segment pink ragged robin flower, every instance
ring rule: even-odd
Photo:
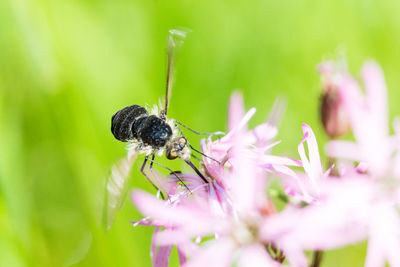
[[[241,266],[246,266],[250,262],[254,262],[254,266],[274,266],[283,261],[283,253],[275,250],[274,254],[266,248],[273,243],[266,243],[259,237],[259,227],[265,218],[275,212],[272,202],[266,197],[266,170],[275,173],[288,165],[300,166],[299,161],[277,156],[273,156],[268,153],[271,147],[277,143],[272,141],[276,134],[276,126],[268,122],[248,131],[246,126],[248,121],[256,110],[252,109],[245,114],[243,107],[243,101],[241,95],[235,94],[231,100],[229,116],[230,130],[226,136],[214,141],[210,138],[202,142],[202,151],[208,156],[203,158],[202,169],[209,183],[204,185],[199,176],[192,174],[183,173],[180,177],[183,181],[187,182],[192,194],[179,192],[170,194],[170,201],[164,202],[142,192],[136,192],[133,196],[133,201],[142,213],[154,222],[142,221],[143,224],[163,225],[166,229],[155,233],[157,243],[162,249],[160,253],[153,252],[153,255],[166,257],[160,266],[168,264],[169,252],[172,245],[177,245],[182,255],[189,255],[190,259],[184,266],[190,267],[197,266],[226,266],[235,261]],[[191,240],[201,240],[202,237],[215,237],[215,239],[199,244]],[[168,177],[175,181],[173,175]],[[290,259],[295,262],[295,258]]]
[[[386,261],[392,266],[400,266],[400,257],[397,252],[400,248],[400,217],[398,213],[400,206],[400,174],[399,170],[400,162],[400,134],[398,124],[394,124],[395,136],[389,136],[387,93],[385,79],[382,70],[377,63],[370,61],[364,64],[361,73],[365,88],[365,96],[361,91],[360,87],[351,77],[347,77],[346,81],[341,88],[344,99],[345,107],[349,117],[356,142],[340,141],[330,142],[327,147],[327,151],[330,155],[349,160],[363,162],[366,166],[365,170],[367,178],[373,185],[374,202],[369,207],[370,214],[375,214],[369,218],[368,247],[366,266],[384,266]]]
[[[321,182],[329,176],[331,169],[329,169],[324,173],[320,157],[317,141],[315,135],[310,126],[303,124],[302,128],[304,136],[298,146],[298,150],[301,164],[304,170],[304,173],[296,172],[287,168],[286,167],[284,174],[288,178],[282,177],[285,181],[285,192],[293,199],[297,201],[304,202],[309,204],[313,203],[317,203],[320,196],[320,191],[319,186]],[[308,155],[306,155],[306,151],[304,147],[305,144],[307,144]]]
[[[227,177],[230,181],[230,186],[227,192],[233,210],[229,213],[217,213],[211,209],[207,200],[196,196],[181,201],[180,205],[172,206],[155,198],[147,193],[137,192],[133,195],[133,200],[141,212],[168,227],[165,231],[159,233],[157,239],[161,247],[176,244],[183,248],[185,253],[190,255],[190,259],[184,266],[188,267],[203,266],[227,266],[236,261],[241,266],[247,266],[251,261],[256,266],[275,266],[279,264],[273,260],[265,248],[266,244],[258,237],[258,229],[263,217],[270,215],[265,213],[266,207],[271,205],[265,195],[263,200],[258,197],[263,194],[256,191],[264,191],[263,186],[257,186],[258,175],[263,175],[249,158],[244,157],[239,161],[232,161],[233,168]],[[195,237],[218,237],[208,241],[199,246],[195,247],[191,241]],[[239,146],[234,145],[232,153],[234,155],[242,150]],[[239,134],[237,142],[241,139]],[[238,159],[239,155],[232,158]]]
[[[338,78],[339,89],[343,98],[344,107],[350,119],[356,142],[342,141],[331,141],[327,148],[329,155],[355,162],[363,161],[363,171],[345,171],[341,176],[320,180],[317,185],[319,189],[319,200],[317,205],[312,205],[302,208],[289,206],[282,212],[269,217],[265,222],[262,232],[263,236],[273,238],[281,248],[285,250],[286,256],[294,255],[301,256],[304,250],[324,250],[336,248],[368,239],[368,248],[365,266],[370,267],[385,266],[386,262],[393,266],[400,266],[400,217],[398,211],[400,207],[400,177],[398,172],[399,160],[399,147],[398,129],[395,137],[389,136],[388,129],[386,89],[382,71],[376,63],[368,62],[363,66],[362,73],[367,95],[362,94],[355,79],[347,73],[343,73]]]
[[[210,158],[204,156],[202,165],[204,171],[210,179],[210,183],[216,185],[218,192],[218,187],[229,188],[230,179],[226,177],[230,173],[226,171],[226,167],[230,168],[234,160],[235,154],[232,153],[236,138],[239,134],[242,139],[242,151],[236,154],[240,158],[246,157],[252,160],[259,168],[271,173],[280,173],[288,170],[287,166],[301,166],[300,161],[285,157],[271,155],[270,150],[280,142],[274,140],[277,134],[277,128],[276,124],[280,119],[283,107],[281,102],[277,102],[267,121],[257,126],[251,130],[247,130],[247,124],[255,112],[255,108],[250,109],[247,113],[245,113],[242,95],[238,93],[234,93],[230,100],[228,121],[229,131],[226,135],[221,138],[213,141],[210,136],[207,140],[202,140],[202,147],[203,153],[210,156]],[[260,179],[258,185],[265,184],[265,179]]]
[[[390,166],[395,166],[392,162],[392,156],[396,148],[397,150],[395,139],[389,136],[387,99],[387,91],[385,81],[382,70],[376,63],[371,61],[364,64],[362,71],[362,77],[364,81],[366,91],[366,95],[364,96],[357,82],[350,74],[344,73],[337,78],[340,82],[338,85],[338,89],[343,99],[344,108],[350,120],[351,126],[356,142],[342,141],[333,141],[328,144],[327,149],[327,153],[332,157],[359,161],[368,164],[369,173],[377,177],[388,174]]]

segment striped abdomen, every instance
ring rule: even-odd
[[[137,123],[142,120],[139,120],[148,116],[148,112],[145,108],[138,105],[132,105],[122,109],[115,113],[112,117],[112,121],[111,130],[115,138],[121,141],[126,142],[134,138],[138,138],[132,130],[135,124],[139,124]]]
[[[146,109],[138,105],[133,105],[124,108],[114,114],[112,118],[112,125],[111,130],[115,138],[124,142],[130,141],[136,139],[144,144],[152,146],[154,148],[159,148],[165,146],[172,136],[172,129],[164,120],[154,115],[149,116]]]

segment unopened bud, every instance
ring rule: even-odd
[[[350,127],[349,119],[344,108],[342,100],[337,88],[334,84],[327,83],[324,87],[324,91],[321,97],[320,114],[322,123],[325,131],[328,136],[333,139],[345,135],[349,131]]]

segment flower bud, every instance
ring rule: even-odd
[[[344,108],[342,100],[336,85],[328,82],[324,86],[324,91],[321,97],[320,109],[320,113],[321,119],[325,132],[329,137],[333,139],[345,135],[349,131],[350,127],[349,119]]]

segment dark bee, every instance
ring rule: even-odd
[[[138,105],[132,105],[122,109],[114,114],[112,118],[112,125],[111,130],[115,138],[124,142],[131,141],[135,139],[144,144],[149,145],[155,148],[159,148],[165,146],[166,142],[172,137],[172,129],[164,120],[154,115],[150,116],[145,108]]]
[[[167,74],[165,104],[161,110],[156,106],[150,111],[139,105],[134,105],[128,106],[118,111],[112,116],[111,125],[111,131],[115,138],[121,141],[130,143],[129,150],[132,154],[145,154],[145,160],[142,166],[141,171],[151,183],[151,179],[143,172],[147,161],[150,161],[150,169],[154,163],[161,166],[171,171],[168,167],[162,165],[154,161],[155,156],[161,156],[165,150],[166,156],[170,160],[178,158],[183,160],[194,169],[199,176],[206,182],[205,178],[190,160],[191,156],[191,151],[188,146],[193,150],[205,156],[203,153],[193,148],[184,136],[178,125],[180,125],[198,134],[201,134],[172,119],[168,118],[167,115],[172,76],[174,54],[177,42],[176,37],[184,37],[185,33],[175,30],[171,30],[168,40],[168,55]],[[154,187],[158,189],[157,186],[152,183]]]
[[[145,108],[138,105],[131,105],[120,110],[113,115],[111,130],[115,138],[124,142],[129,142],[132,144],[132,148],[139,153],[143,153],[148,156],[157,154],[161,154],[166,149],[166,155],[168,159],[172,159],[181,158],[187,161],[190,157],[190,150],[186,147],[187,141],[185,137],[176,135],[178,134],[174,120],[167,119],[166,116],[158,115],[149,115],[148,111]]]
[[[168,40],[168,56],[166,90],[165,103],[163,109],[156,106],[153,109],[149,110],[139,105],[132,105],[125,107],[118,111],[112,116],[111,123],[111,131],[115,138],[123,142],[128,142],[128,157],[124,159],[113,168],[111,175],[107,183],[107,205],[105,211],[105,216],[107,228],[110,228],[117,211],[121,206],[130,169],[138,154],[145,154],[145,158],[140,170],[146,178],[160,194],[164,200],[164,195],[150,177],[146,174],[144,170],[148,161],[150,162],[150,171],[154,163],[168,170],[190,191],[180,178],[180,171],[174,171],[167,167],[155,161],[155,156],[160,156],[165,152],[166,156],[169,160],[180,158],[190,166],[205,183],[209,182],[190,160],[192,150],[206,157],[211,158],[197,150],[188,142],[180,128],[181,126],[199,135],[212,135],[205,133],[199,133],[195,131],[175,120],[167,117],[167,113],[171,86],[174,53],[178,40],[185,37],[185,33],[177,30],[170,30],[170,34]]]

